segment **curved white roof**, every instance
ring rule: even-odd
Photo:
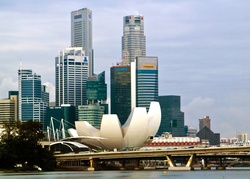
[[[100,130],[95,128],[86,121],[75,121],[76,130],[75,132],[73,128],[69,130],[69,134],[74,138],[82,138],[81,142],[89,146],[95,146],[98,148],[108,149],[109,150],[127,148],[134,148],[141,147],[145,145],[150,142],[149,138],[157,133],[161,122],[161,111],[160,106],[158,102],[151,102],[148,114],[145,107],[137,107],[133,109],[130,115],[127,120],[123,126],[121,126],[120,122],[116,114],[106,114],[102,116],[101,126]],[[105,138],[107,140],[101,140]]]

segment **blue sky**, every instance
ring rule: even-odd
[[[93,44],[95,60],[95,72],[99,73],[104,70],[106,71],[106,81],[109,87],[109,70],[112,65],[121,60],[121,43],[123,16],[139,14],[144,16],[147,54],[149,56],[159,56],[159,95],[180,95],[182,102],[182,110],[185,114],[185,124],[198,128],[198,119],[206,115],[210,116],[212,131],[221,133],[221,137],[235,137],[236,132],[250,132],[250,41],[250,1],[246,0],[141,0],[134,1],[130,0],[125,1],[115,0],[98,0],[94,1],[80,0],[45,0],[41,1],[23,0],[0,0],[0,59],[1,63],[0,70],[0,98],[6,98],[8,90],[17,90],[17,71],[21,61],[23,68],[31,69],[42,76],[42,82],[50,84],[49,88],[52,102],[54,98],[54,59],[60,50],[70,46],[70,12],[86,7],[93,11]]]

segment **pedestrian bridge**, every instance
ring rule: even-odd
[[[85,161],[88,160],[90,164],[89,169],[93,170],[98,167],[98,161],[102,161],[109,160],[119,161],[123,164],[125,160],[136,160],[138,165],[140,160],[148,160],[152,159],[159,160],[166,160],[169,165],[169,170],[192,170],[193,166],[193,162],[196,157],[200,158],[205,159],[204,164],[204,170],[207,166],[207,159],[210,158],[219,157],[222,165],[222,159],[226,157],[230,157],[241,156],[250,157],[250,146],[231,146],[227,147],[202,148],[175,149],[169,150],[140,151],[142,150],[136,151],[128,151],[106,152],[98,152],[100,153],[88,152],[73,153],[63,154],[56,154],[55,156],[58,163],[63,163],[69,161],[74,162],[81,164],[81,161]],[[188,157],[186,165],[181,167],[177,166],[172,157]]]

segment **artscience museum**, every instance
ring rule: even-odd
[[[121,126],[120,122],[116,114],[107,114],[103,115],[101,123],[100,129],[95,128],[86,121],[75,121],[75,129],[71,128],[68,131],[71,137],[63,140],[69,140],[69,139],[77,141],[91,148],[96,149],[101,149],[110,150],[132,148],[139,148],[144,146],[151,141],[157,132],[159,128],[161,121],[161,111],[160,106],[158,102],[151,102],[150,107],[148,113],[145,107],[136,107],[131,111],[130,115],[124,125]]]

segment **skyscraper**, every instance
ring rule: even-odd
[[[207,126],[210,130],[211,129],[210,126],[210,121],[211,121],[209,117],[210,116],[204,116],[204,117],[199,119],[199,129],[200,131],[203,127]]]
[[[18,120],[18,91],[9,91],[9,98],[0,100],[0,123],[5,122],[13,122]]]
[[[78,106],[78,119],[79,121],[83,121],[83,120],[88,122],[92,125],[97,128],[100,128],[100,126],[103,114],[107,114],[108,112],[108,104],[106,103],[107,97],[107,86],[105,82],[105,71],[104,71],[97,75],[96,74],[91,77],[88,77],[87,82],[87,99],[88,105],[84,105]]]
[[[111,81],[110,83],[111,87],[110,86],[111,94],[111,114],[117,114],[118,117],[122,125],[125,123],[131,111],[131,70],[130,66],[112,66],[110,70],[111,75],[110,73]]]
[[[124,124],[128,117],[131,111],[135,107],[145,107],[149,110],[150,102],[154,101],[158,101],[158,57],[137,57],[131,64],[131,66],[124,66],[120,65],[111,67],[111,114],[117,114],[120,120],[121,124]]]
[[[158,101],[158,57],[136,57],[135,61],[131,63],[131,106],[132,108],[137,107],[145,107],[149,110],[150,102],[154,101]]]
[[[28,69],[20,69],[18,70],[19,95],[19,120],[24,121],[32,120],[40,122],[43,124],[43,131],[46,128],[45,123],[46,108],[50,105],[49,104],[48,98],[49,100],[48,94],[42,86],[41,81],[41,76],[36,74],[37,73],[32,74],[32,70]]]
[[[85,55],[89,57],[89,69],[88,76],[92,76],[94,71],[93,57],[92,38],[92,11],[86,8],[84,8],[74,11],[71,12],[71,46],[74,47],[83,47],[84,52],[85,50]]]
[[[122,46],[122,61],[123,65],[130,65],[130,62],[134,60],[136,57],[141,56],[146,56],[146,38],[144,35],[144,20],[143,16],[137,15],[132,15],[128,16],[123,17],[123,27]]]
[[[171,95],[167,96],[159,96],[159,102],[161,107],[162,117],[160,127],[158,131],[159,136],[160,135],[164,132],[169,132],[171,133],[173,137],[180,137],[185,136],[184,127],[184,114],[180,109],[181,104],[180,100],[180,96],[176,96]]]
[[[107,96],[107,86],[105,82],[105,71],[104,71],[100,73],[100,74],[92,76],[87,78],[87,98],[88,104],[92,104],[93,105],[99,103],[97,104],[102,104],[102,103],[106,104]]]
[[[88,57],[86,56],[84,51],[82,47],[69,47],[64,50],[60,51],[59,55],[55,58],[56,78],[56,106],[60,106],[63,104],[69,104],[75,106],[81,105],[85,105],[87,100],[86,97],[86,82],[88,75]]]

